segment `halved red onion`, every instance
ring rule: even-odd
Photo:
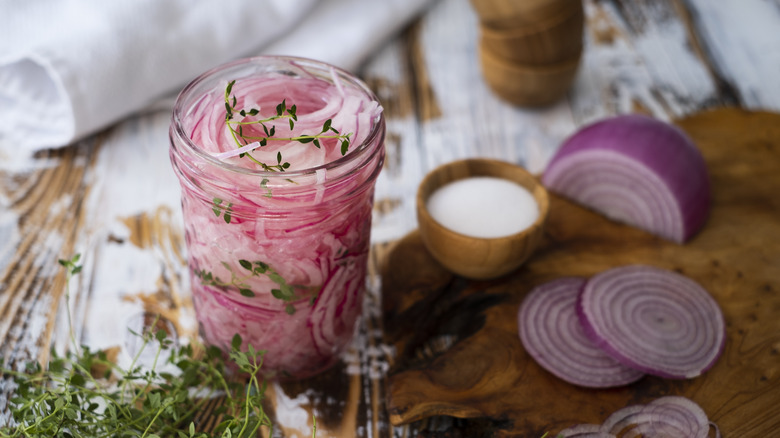
[[[709,421],[705,412],[692,400],[679,396],[665,396],[657,399],[645,405],[632,405],[618,410],[613,413],[599,426],[588,424],[575,425],[560,432],[555,437],[600,438],[667,438],[671,437],[698,438],[708,438],[710,426],[715,427],[715,437],[720,438],[720,433],[717,427]]]
[[[549,189],[620,222],[635,226],[674,242],[684,243],[702,227],[708,215],[710,206],[710,184],[705,162],[701,154],[689,137],[680,129],[670,124],[643,115],[622,115],[598,122],[581,129],[563,143],[545,170],[542,181]]]
[[[680,274],[660,268],[643,265],[629,265],[603,271],[588,280],[578,299],[577,312],[585,334],[600,348],[616,360],[627,366],[661,377],[674,378],[693,378],[712,367],[721,354],[725,345],[725,322],[720,308],[711,295],[696,282]]]
[[[576,313],[577,296],[587,280],[577,277],[567,277],[557,279],[534,288],[524,300],[518,312],[518,325],[520,338],[527,352],[544,368],[561,379],[573,384],[586,387],[600,388],[626,385],[640,379],[645,373],[625,366],[613,359],[597,347],[585,334],[581,326]]]

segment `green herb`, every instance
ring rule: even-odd
[[[231,274],[231,281],[225,281],[216,276],[210,271],[196,269],[194,272],[200,280],[201,284],[221,288],[235,288],[242,296],[251,297],[257,296],[255,292],[251,290],[251,286],[247,282],[248,279],[262,275],[266,276],[272,281],[277,284],[278,287],[271,290],[271,294],[276,298],[288,303],[284,310],[289,314],[294,314],[296,310],[292,302],[296,301],[303,298],[296,293],[295,286],[288,284],[284,278],[267,263],[260,261],[251,262],[247,260],[239,259],[238,263],[244,270],[249,271],[241,275],[237,274],[229,263],[225,262],[220,262]],[[311,303],[313,304],[315,297],[312,297]]]
[[[237,333],[233,338],[228,358],[241,373],[248,377],[241,381],[225,378],[227,363],[221,350],[209,346],[203,354],[196,354],[191,344],[175,348],[164,329],[137,334],[143,342],[128,368],[124,369],[109,360],[104,351],[92,351],[87,345],[59,357],[55,350],[45,370],[38,362],[28,363],[24,371],[0,368],[3,378],[12,378],[16,386],[15,393],[9,401],[12,423],[0,427],[0,438],[82,437],[201,438],[219,437],[226,438],[256,437],[261,426],[269,428],[269,434],[273,436],[273,426],[262,405],[266,388],[259,375],[265,353],[247,345],[245,352],[241,351],[243,341]],[[214,396],[222,396],[225,403],[213,413],[220,416],[220,423],[210,432],[199,430],[194,419]],[[156,344],[155,360],[149,369],[137,364],[143,349]],[[58,262],[67,269],[68,279],[82,271],[78,255]],[[316,437],[316,419],[313,418],[312,438]],[[163,351],[168,352],[167,359],[161,360]]]
[[[233,210],[232,209],[233,203],[227,203],[224,207],[222,206],[223,200],[215,197],[212,201],[212,210],[217,217],[221,215],[226,223],[228,224],[231,222]]]
[[[324,122],[320,132],[314,135],[304,134],[298,136],[284,137],[276,137],[276,126],[271,124],[270,129],[267,124],[276,120],[288,119],[291,132],[298,118],[296,105],[288,106],[285,99],[277,105],[275,115],[265,118],[254,120],[246,120],[247,117],[253,117],[259,115],[259,108],[237,108],[237,98],[232,92],[236,80],[229,82],[225,90],[224,103],[226,112],[225,123],[238,148],[257,142],[258,146],[250,151],[241,153],[239,157],[247,157],[267,171],[284,171],[290,167],[290,163],[284,160],[281,151],[277,153],[276,164],[269,164],[261,162],[251,155],[251,152],[258,148],[266,146],[269,141],[295,141],[303,144],[312,143],[315,147],[320,148],[322,139],[336,139],[340,144],[340,150],[342,155],[346,154],[348,150],[352,133],[342,134],[332,126],[332,120],[328,119]],[[263,135],[248,135],[244,133],[244,127],[250,125],[260,125]],[[242,120],[234,120],[238,114]]]
[[[72,345],[77,346],[72,328],[71,314],[69,309],[70,297],[70,282],[74,275],[80,273],[82,269],[82,265],[77,265],[80,259],[80,254],[77,253],[69,259],[59,259],[58,263],[63,266],[66,270],[65,302],[68,307],[66,312],[68,320],[69,334]]]
[[[261,181],[260,187],[266,191],[265,197],[272,197],[272,192],[270,188],[267,185],[269,181],[267,178],[263,178]]]
[[[16,380],[17,388],[10,404],[15,426],[0,427],[0,437],[187,437],[194,438],[217,437],[254,437],[261,426],[273,427],[262,406],[265,388],[258,378],[264,353],[247,346],[247,352],[240,351],[241,339],[236,334],[229,357],[249,377],[248,383],[226,380],[224,359],[220,350],[215,347],[208,348],[203,359],[196,358],[191,345],[174,349],[164,330],[142,334],[143,344],[129,369],[123,369],[109,361],[103,351],[94,352],[82,345],[80,354],[69,353],[61,357],[54,353],[46,371],[36,363],[28,366],[25,372],[2,370],[3,374]],[[222,416],[222,421],[211,434],[198,430],[193,418],[211,398],[221,394],[225,396],[225,404],[217,414]],[[135,364],[142,349],[153,342],[158,346],[154,364],[150,370]],[[159,371],[156,364],[163,350],[172,350],[166,362],[177,369],[175,373]],[[95,370],[105,370],[96,375]]]

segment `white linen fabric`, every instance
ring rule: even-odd
[[[262,54],[271,54],[295,56],[316,59],[353,71],[374,52],[379,46],[430,5],[433,0],[320,0],[294,30],[262,50]]]
[[[176,92],[190,80],[206,70],[238,57],[265,54],[304,56],[332,63],[347,69],[354,69],[386,39],[422,10],[431,0],[176,0],[34,0],[23,2],[0,0],[0,148],[31,151],[66,145],[145,108],[164,95]]]

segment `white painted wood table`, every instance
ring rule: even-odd
[[[387,121],[387,161],[377,186],[373,234],[374,250],[359,337],[325,384],[320,381],[270,386],[269,393],[275,420],[284,436],[306,436],[310,411],[322,418],[318,436],[367,437],[421,435],[436,436],[429,430],[456,425],[443,419],[398,428],[390,425],[384,407],[384,379],[395,352],[382,341],[379,278],[376,267],[390,243],[416,228],[413,198],[421,178],[434,167],[458,158],[483,156],[519,163],[534,172],[541,172],[559,144],[579,126],[616,113],[644,112],[668,121],[721,106],[780,112],[780,0],[586,0],[585,50],[575,83],[564,99],[545,109],[526,109],[510,106],[495,96],[484,83],[477,58],[478,20],[467,0],[442,0],[373,56],[358,72],[375,90],[384,104]],[[50,345],[66,348],[65,277],[56,260],[80,252],[85,270],[72,281],[69,305],[79,340],[95,349],[110,349],[119,361],[128,359],[128,327],[140,327],[145,315],[158,313],[172,322],[182,340],[197,335],[187,281],[178,186],[168,159],[168,111],[157,111],[134,116],[75,145],[22,158],[0,150],[0,355],[17,363],[33,359],[46,360]]]

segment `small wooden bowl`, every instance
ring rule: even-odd
[[[483,75],[486,82],[497,95],[508,102],[516,105],[538,107],[551,104],[561,98],[566,93],[575,77],[579,66],[580,55],[557,63],[538,66],[514,63],[501,59],[480,45],[480,58]]]
[[[421,239],[432,256],[447,269],[461,276],[474,279],[489,279],[504,275],[518,268],[529,258],[541,242],[543,235],[543,227],[548,214],[549,202],[547,191],[536,178],[520,166],[502,161],[487,159],[466,159],[445,164],[428,173],[418,188],[416,204],[418,222]],[[447,183],[466,178],[480,176],[498,177],[516,182],[528,190],[533,196],[539,208],[539,215],[534,223],[523,231],[505,237],[491,238],[481,238],[464,235],[449,229],[434,220],[427,209],[427,200],[434,191]]]
[[[524,26],[531,26],[554,19],[561,16],[567,16],[575,9],[582,9],[582,0],[471,0],[472,5],[482,24],[498,29],[506,29]]]
[[[480,43],[482,48],[489,51],[498,57],[514,63],[540,65],[550,64],[577,57],[581,54],[583,46],[584,13],[580,3],[580,8],[573,8],[569,14],[559,16],[552,20],[534,25],[524,26],[507,29],[499,29],[484,25],[480,26]]]

